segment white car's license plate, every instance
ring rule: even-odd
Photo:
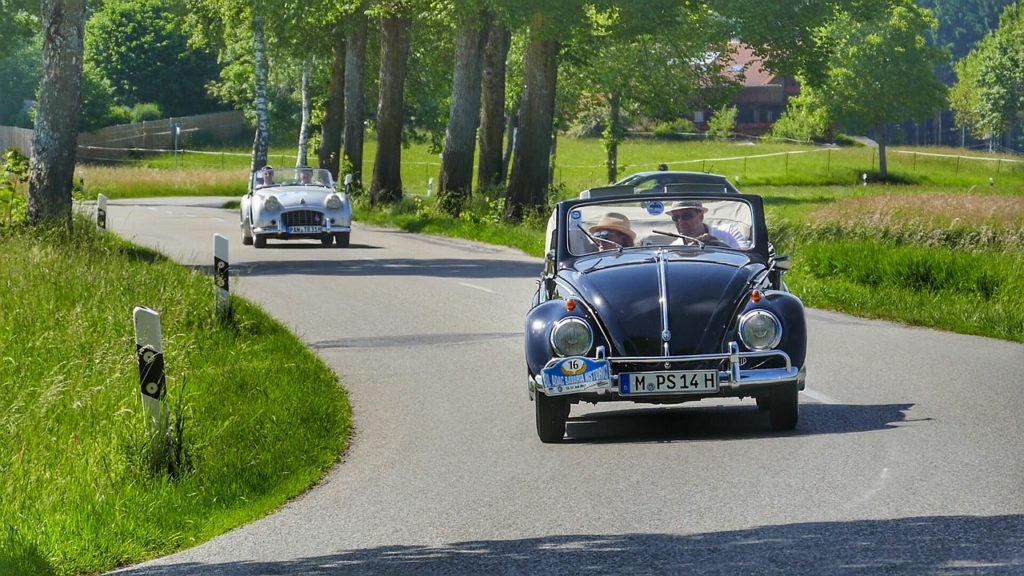
[[[608,360],[595,360],[584,357],[568,357],[543,370],[543,379],[545,392],[549,395],[576,393],[610,386],[611,376]]]
[[[322,232],[322,228],[318,226],[293,226],[288,229],[289,233],[298,234],[313,234]]]
[[[700,370],[696,371],[668,371],[633,373],[624,373],[619,375],[619,383],[620,393],[624,395],[655,394],[680,394],[717,392],[719,388],[718,374],[717,370]]]

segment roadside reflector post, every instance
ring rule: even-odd
[[[97,228],[101,230],[106,230],[107,226],[107,197],[102,194],[98,194],[97,201]]]
[[[429,197],[432,195],[434,183],[434,179],[431,177],[432,178],[428,178],[427,191],[427,196]]]
[[[216,313],[221,320],[226,320],[231,316],[229,285],[229,246],[228,239],[220,234],[214,234],[214,243],[213,247],[214,255],[214,284]]]
[[[160,317],[158,313],[145,307],[135,307],[133,311],[133,321],[135,330],[141,394],[142,401],[149,417],[150,430],[154,449],[159,451],[162,447],[168,431],[169,414],[165,403],[166,387]]]

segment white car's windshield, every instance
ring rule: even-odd
[[[565,225],[568,231],[569,251],[576,256],[600,251],[641,246],[674,245],[703,245],[745,250],[751,249],[755,243],[752,232],[752,217],[750,204],[741,200],[701,200],[682,197],[676,199],[609,202],[578,206],[569,211]]]
[[[301,167],[303,168],[278,168],[257,170],[254,174],[253,187],[255,189],[276,186],[291,186],[300,185],[305,186],[334,187],[329,170]]]

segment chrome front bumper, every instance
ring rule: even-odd
[[[531,394],[539,389],[548,395],[574,395],[578,394],[619,395],[619,379],[616,365],[631,364],[652,364],[652,371],[659,370],[655,365],[668,363],[674,365],[690,363],[728,360],[728,370],[719,370],[719,391],[708,394],[688,394],[692,396],[746,396],[759,389],[795,384],[798,390],[804,390],[806,369],[793,367],[790,357],[784,351],[774,350],[759,352],[740,352],[736,342],[728,342],[729,351],[724,353],[681,356],[603,357],[603,347],[599,348],[596,360],[607,360],[611,369],[611,377],[609,381],[596,382],[584,388],[561,393],[545,388],[542,373],[528,379],[528,384]],[[774,358],[784,359],[785,367],[745,370],[740,365],[750,359]],[[555,366],[563,358],[553,358],[546,364],[545,369]],[[634,400],[637,396],[620,396]]]

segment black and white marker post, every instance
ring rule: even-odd
[[[214,234],[214,278],[215,304],[218,317],[222,320],[230,318],[231,311],[230,306],[229,279],[229,247],[228,240],[224,235]]]
[[[156,446],[160,439],[166,437],[168,426],[168,410],[164,401],[166,393],[161,325],[159,313],[144,307],[135,307],[133,311],[133,319],[135,330],[142,402],[148,413],[153,441]]]
[[[101,230],[106,230],[107,226],[107,197],[102,194],[98,194],[97,201],[97,227]]]

